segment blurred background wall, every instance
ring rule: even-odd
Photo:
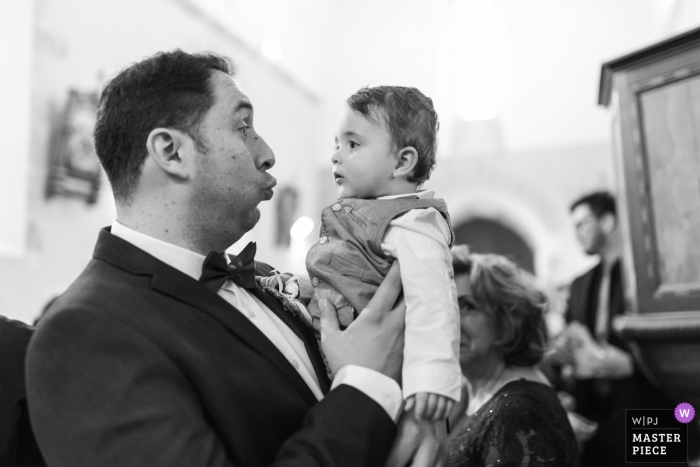
[[[127,64],[161,50],[214,51],[233,57],[238,66],[238,81],[254,103],[256,127],[276,153],[277,163],[272,172],[279,182],[274,199],[261,205],[262,221],[230,251],[253,239],[258,242],[259,258],[285,270],[302,271],[306,252],[315,240],[320,210],[335,200],[330,163],[336,119],[346,97],[364,85],[392,84],[414,86],[433,98],[441,119],[440,150],[437,167],[426,186],[447,201],[458,240],[478,250],[509,254],[551,289],[560,288],[595,261],[580,253],[568,215],[568,206],[575,197],[598,188],[616,191],[610,121],[613,116],[596,105],[600,64],[623,54],[700,25],[700,3],[696,0],[363,0],[259,0],[253,3],[236,0],[4,0],[0,5],[0,49],[6,62],[0,80],[0,136],[5,150],[0,175],[0,314],[31,323],[48,300],[63,291],[89,261],[99,228],[110,224],[114,216],[112,195],[103,173],[95,201],[62,195],[46,196],[70,91],[97,93],[103,82]],[[301,216],[313,220],[313,228],[298,222],[290,240],[289,229]]]

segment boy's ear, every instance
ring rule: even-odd
[[[396,165],[392,175],[397,178],[411,176],[418,162],[418,154],[415,148],[411,146],[407,146],[398,151],[396,157]]]
[[[189,178],[191,169],[193,168],[191,158],[185,149],[185,140],[188,136],[177,130],[166,128],[156,128],[149,133],[146,143],[147,151],[150,158],[158,167],[169,175],[182,180]]]

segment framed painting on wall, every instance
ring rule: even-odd
[[[97,197],[101,181],[101,167],[96,155],[93,138],[93,131],[96,122],[98,101],[99,97],[96,92],[82,92],[75,90],[70,90],[65,109],[60,118],[50,146],[50,165],[46,193],[47,198],[59,195],[82,198],[89,204],[93,204],[97,201]]]

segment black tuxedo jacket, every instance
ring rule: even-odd
[[[27,375],[30,412],[39,445],[49,465],[73,467],[118,466],[319,466],[382,465],[395,435],[395,426],[382,407],[360,391],[342,384],[319,402],[295,369],[259,329],[221,297],[191,278],[105,230],[100,233],[93,259],[39,325],[28,352]],[[286,313],[277,302],[259,289],[253,293],[302,338],[324,391],[330,387],[313,333]]]

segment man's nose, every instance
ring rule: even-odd
[[[271,168],[275,165],[276,160],[275,159],[274,153],[272,150],[262,137],[258,136],[259,140],[256,149],[258,163],[258,167],[262,170],[267,170]]]

